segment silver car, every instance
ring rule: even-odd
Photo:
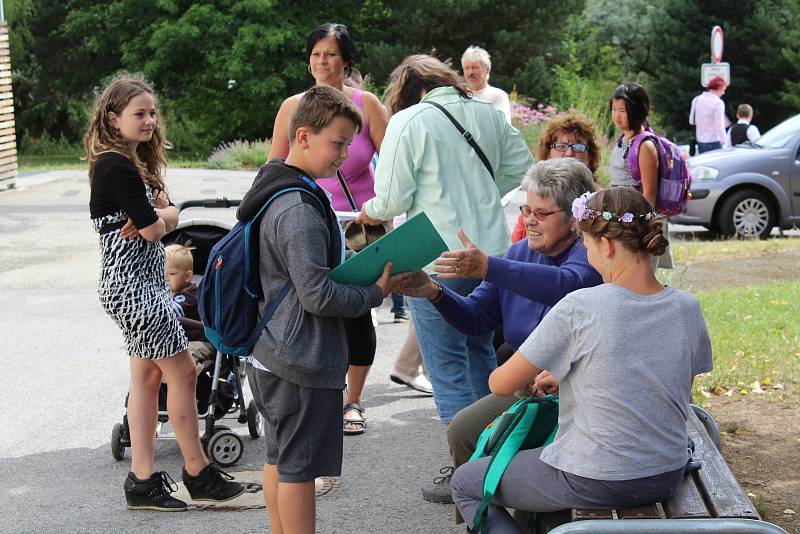
[[[688,203],[686,212],[670,218],[673,223],[704,226],[725,236],[755,237],[766,238],[775,225],[785,229],[800,224],[800,114],[772,128],[761,137],[756,144],[738,145],[731,149],[711,151],[689,159],[688,164],[693,176],[691,191],[692,198]]]

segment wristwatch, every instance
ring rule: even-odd
[[[442,285],[438,282],[434,282],[434,283],[437,287],[437,292],[436,296],[432,299],[428,300],[432,303],[436,303],[441,300],[444,294],[444,289]]]

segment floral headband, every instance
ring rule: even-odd
[[[617,221],[623,223],[632,223],[635,218],[643,218],[648,221],[658,215],[653,211],[640,215],[635,215],[629,212],[619,214],[608,211],[599,212],[587,207],[588,201],[596,194],[589,191],[574,199],[572,206],[572,214],[577,221],[594,219],[600,217],[607,221]]]

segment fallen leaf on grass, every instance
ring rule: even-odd
[[[775,384],[771,387],[774,389],[779,390],[783,390],[784,388],[783,384]]]
[[[764,386],[768,386],[772,385],[772,381],[771,378],[767,377],[761,381],[761,385]]]
[[[717,385],[713,388],[712,388],[711,392],[716,395],[721,395],[725,394],[728,390],[721,386]]]
[[[729,390],[724,393],[724,396],[729,397],[731,397],[733,393],[733,390]]]
[[[747,492],[747,496],[750,498],[756,498],[756,495],[755,494],[751,492]]]
[[[749,395],[749,391],[746,389],[742,388],[741,390],[740,388],[740,393],[742,396],[746,396]]]
[[[752,393],[759,394],[763,394],[764,392],[765,391],[761,388],[761,384],[757,381],[754,381],[750,386]]]
[[[795,511],[791,509],[785,509],[783,512],[784,514],[789,515],[795,515]]]

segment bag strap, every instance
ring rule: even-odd
[[[347,199],[349,204],[354,212],[359,211],[354,200],[354,198],[344,177],[339,169],[337,169],[336,174],[342,189]]]
[[[551,403],[558,407],[559,401],[559,395],[547,395],[543,397],[526,397],[515,403],[508,411],[515,410],[514,419],[516,424],[511,424],[506,428],[499,428],[494,430],[504,433],[491,452],[491,458],[484,474],[483,496],[476,510],[473,520],[473,527],[468,530],[469,534],[488,534],[487,518],[488,510],[495,492],[501,481],[503,475],[514,456],[519,450],[531,426],[536,419],[540,405],[547,403]],[[558,430],[558,425],[555,425],[541,446],[549,445],[553,441]],[[500,467],[492,470],[495,459]]]
[[[258,226],[267,208],[279,195],[293,191],[304,192],[309,194],[316,200],[324,214],[324,207],[319,199],[316,195],[304,188],[300,187],[288,187],[274,193],[264,204],[254,217],[245,225],[244,232],[245,262],[245,291],[252,298],[257,298],[257,296],[247,285],[247,280],[249,280],[249,271],[251,263],[250,237],[253,226]],[[253,347],[264,329],[282,301],[286,296],[293,285],[290,278],[284,285],[274,299],[264,311],[256,327],[249,337],[247,343],[247,347]]]
[[[461,124],[441,105],[430,100],[428,103],[441,110],[461,134],[467,142],[475,151],[488,171],[494,181],[494,172],[488,159],[475,140],[471,133],[463,128]]]

